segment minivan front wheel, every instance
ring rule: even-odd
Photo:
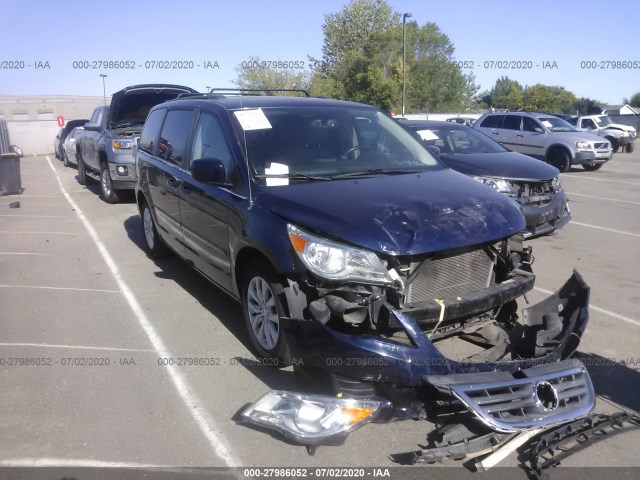
[[[290,355],[285,336],[280,324],[280,318],[286,315],[281,299],[284,294],[284,290],[281,284],[277,281],[276,276],[272,269],[263,262],[254,262],[249,265],[243,276],[241,297],[243,313],[245,324],[251,343],[260,357],[269,361],[265,364],[279,368],[290,365]]]
[[[158,234],[152,214],[151,210],[147,202],[143,200],[140,211],[142,222],[142,234],[143,232],[145,250],[148,256],[153,259],[160,258],[168,253],[168,248]]]

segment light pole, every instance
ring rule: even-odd
[[[404,13],[403,16],[403,53],[402,76],[402,115],[404,118],[405,112],[406,90],[406,34],[405,32],[406,18],[412,17],[412,13]]]
[[[106,93],[105,82],[105,78],[108,76],[105,74],[100,74],[100,77],[102,77],[103,89],[103,95],[104,105],[106,105]]]

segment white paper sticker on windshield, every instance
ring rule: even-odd
[[[546,120],[543,120],[541,123],[545,126],[550,129],[552,129],[553,126],[552,123]]]
[[[272,162],[270,168],[265,168],[265,175],[285,175],[289,173],[288,165],[276,163]],[[289,185],[289,178],[274,178],[266,177],[266,185],[270,186]]]
[[[436,140],[440,138],[432,131],[430,130],[420,130],[416,133],[422,138],[420,139],[428,141],[432,140]]]
[[[254,130],[267,129],[273,128],[261,108],[256,109],[236,111],[234,113],[244,131]]]

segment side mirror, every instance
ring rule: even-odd
[[[428,145],[427,148],[431,154],[437,157],[439,157],[440,153],[440,148],[434,145]]]
[[[535,132],[541,134],[545,133],[544,132],[544,131],[541,127],[537,126],[535,127],[534,128]]]
[[[87,123],[86,125],[85,123],[84,129],[90,131],[94,131],[99,132],[101,129],[101,125],[97,124],[95,124]]]
[[[11,150],[20,158],[24,156],[23,152],[20,147],[19,147],[15,145],[11,145]]]
[[[221,160],[213,158],[207,158],[203,159],[198,159],[191,162],[191,175],[194,180],[199,182],[212,184],[222,186],[232,186],[233,184],[227,180],[227,173]]]

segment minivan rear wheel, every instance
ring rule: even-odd
[[[283,304],[284,289],[271,268],[264,262],[251,262],[245,270],[242,280],[241,300],[245,324],[251,343],[255,350],[262,359],[267,360],[266,364],[278,368],[285,367],[291,363],[289,348],[283,331],[280,324],[280,318],[287,315]]]

